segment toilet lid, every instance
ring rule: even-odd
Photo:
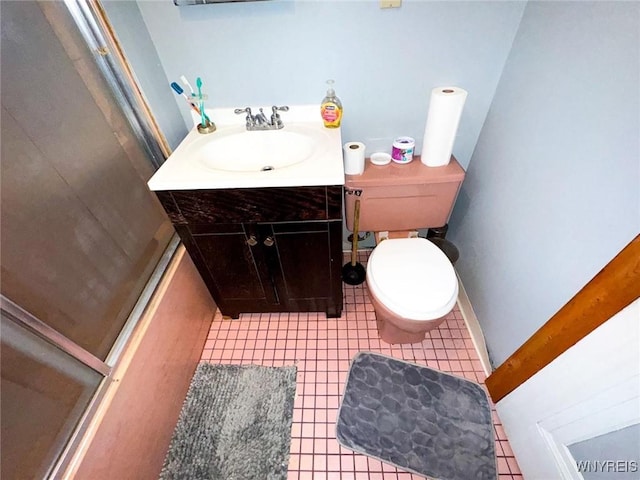
[[[449,313],[455,304],[458,293],[458,282],[453,266],[445,254],[431,242],[423,238],[384,239],[372,252],[367,263],[367,283],[369,288],[379,301],[390,310],[405,318],[416,320],[430,320],[439,318]]]

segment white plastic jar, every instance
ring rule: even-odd
[[[391,156],[393,161],[400,164],[405,164],[411,162],[413,159],[413,155],[415,147],[415,139],[411,137],[399,137],[394,140],[392,147],[392,154]]]

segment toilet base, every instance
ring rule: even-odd
[[[374,307],[377,326],[380,338],[385,342],[391,344],[399,344],[420,343],[425,337],[427,332],[436,328],[445,321],[445,317],[443,317],[429,321],[415,321],[401,317],[389,310],[384,306],[369,292],[370,300]]]

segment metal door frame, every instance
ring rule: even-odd
[[[178,236],[174,234],[143,290],[109,353],[104,361],[52,328],[5,296],[0,293],[0,312],[9,320],[17,324],[57,347],[104,377],[57,462],[51,465],[45,477],[50,478],[61,478],[71,463],[73,455],[80,443],[110,384],[114,368],[126,347],[172,259],[180,243]],[[128,121],[136,138],[147,154],[148,159],[155,168],[159,167],[170,153],[165,140],[155,125],[146,105],[124,59],[99,2],[94,0],[64,0],[64,3],[90,51],[102,76],[107,82],[116,103],[121,109]]]

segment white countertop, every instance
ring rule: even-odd
[[[231,171],[211,168],[194,153],[208,138],[214,141],[236,132],[242,132],[246,116],[233,114],[233,109],[218,109],[206,110],[208,116],[217,125],[217,130],[210,134],[200,134],[194,127],[171,155],[147,183],[152,191],[236,188],[284,187],[331,185],[344,185],[345,180],[343,162],[341,134],[340,129],[328,129],[323,126],[319,111],[319,105],[304,105],[302,106],[290,106],[290,110],[280,114],[284,124],[284,129],[276,131],[249,132],[264,135],[280,131],[303,132],[313,132],[315,148],[312,155],[306,160],[296,164],[267,171]],[[199,123],[199,117],[194,113],[194,124]],[[270,113],[271,109],[265,106],[264,111]],[[258,112],[258,108],[253,108],[254,114]]]

